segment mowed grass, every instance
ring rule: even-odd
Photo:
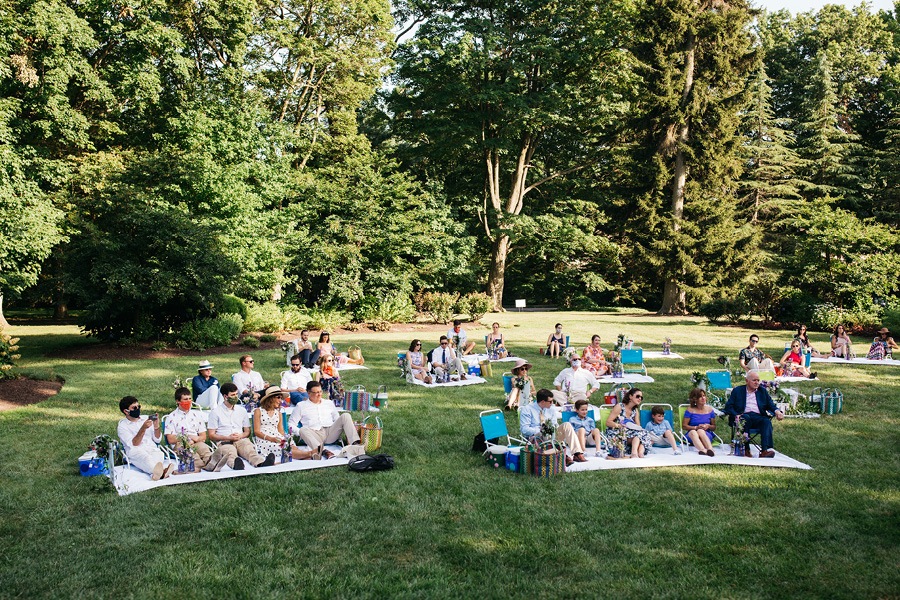
[[[193,373],[198,358],[116,361],[59,360],[46,356],[58,347],[89,343],[70,326],[13,327],[22,340],[24,370],[44,376],[59,375],[67,380],[61,394],[46,402],[0,414],[0,437],[5,447],[0,472],[0,597],[262,598],[267,597],[473,597],[876,598],[900,596],[899,368],[815,365],[822,382],[795,385],[807,394],[816,385],[840,387],[846,395],[843,414],[816,420],[787,420],[775,426],[776,448],[814,467],[812,471],[730,466],[622,470],[573,474],[546,481],[492,469],[470,450],[479,411],[500,406],[503,396],[500,363],[488,385],[441,389],[405,386],[397,375],[396,352],[407,349],[412,335],[392,332],[339,337],[337,345],[360,344],[371,370],[345,372],[347,385],[389,386],[390,406],[380,414],[385,426],[385,451],[396,458],[395,471],[361,475],[335,468],[168,487],[120,498],[98,478],[80,478],[75,461],[96,434],[116,432],[118,398],[135,394],[146,409],[170,412],[173,377]],[[683,403],[690,388],[690,372],[716,368],[719,354],[735,357],[752,330],[715,326],[696,318],[662,318],[639,312],[487,314],[483,322],[500,321],[512,349],[532,362],[536,384],[548,387],[563,364],[537,355],[557,320],[579,347],[597,332],[608,349],[621,331],[646,349],[657,350],[666,336],[687,360],[647,360],[654,383],[644,386],[647,402]],[[286,366],[280,351],[254,352],[257,368],[272,382]],[[791,332],[759,331],[763,349],[778,356]],[[212,357],[220,380],[237,369],[237,353]],[[472,338],[488,333],[485,325],[466,324]],[[422,333],[426,350],[436,345],[438,333]],[[827,334],[813,334],[813,345],[825,347]],[[516,416],[507,415],[510,432],[518,433]]]

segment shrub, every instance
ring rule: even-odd
[[[269,302],[261,304],[251,302],[247,304],[247,316],[243,325],[243,331],[247,332],[252,331],[258,331],[266,333],[278,332],[284,330],[284,316],[280,307],[274,303]]]
[[[237,296],[231,294],[227,294],[222,298],[218,304],[217,309],[217,314],[238,314],[246,321],[248,310],[246,302]]]
[[[738,322],[741,316],[746,313],[747,309],[744,299],[740,297],[734,298],[719,298],[701,304],[697,311],[699,315],[705,317],[715,324],[723,318],[730,323],[734,323]]]
[[[292,304],[287,304],[282,307],[282,325],[284,330],[293,330],[305,328],[309,319],[309,315],[305,309]]]
[[[356,312],[357,321],[370,322],[405,323],[413,320],[415,316],[415,308],[408,295],[398,292],[380,298],[369,296],[362,299]]]
[[[0,380],[14,378],[12,371],[16,361],[22,357],[18,352],[19,348],[18,343],[20,338],[14,338],[5,333],[0,328]]]
[[[465,296],[460,298],[456,304],[456,309],[458,313],[470,315],[470,321],[476,321],[480,319],[493,308],[493,302],[490,296],[485,293],[470,293]]]
[[[811,325],[811,321],[812,307],[817,303],[817,299],[811,295],[797,288],[789,287],[782,290],[781,296],[773,310],[773,317],[777,320],[783,323],[792,323],[799,324],[803,323]]]
[[[424,312],[428,313],[435,323],[448,323],[454,316],[454,308],[459,297],[459,293],[433,292],[425,292],[422,296],[421,301]]]
[[[259,337],[260,342],[273,342],[277,340],[277,336],[273,334],[264,334]]]
[[[305,327],[309,329],[333,331],[335,328],[344,327],[349,324],[351,320],[349,314],[338,310],[322,308],[313,308],[308,310],[308,314]]]
[[[229,345],[232,340],[237,338],[241,331],[244,323],[240,315],[232,313],[233,314],[224,314],[214,318],[196,320],[186,323],[177,333],[175,337],[175,345],[180,348],[198,350],[204,350],[210,347]]]
[[[875,305],[868,307],[858,307],[847,309],[842,309],[830,303],[820,303],[812,307],[810,319],[812,326],[825,331],[833,330],[837,324],[842,324],[849,329],[859,328],[864,329],[873,329],[881,320],[883,307]]]
[[[881,324],[886,327],[895,335],[900,331],[900,301],[896,300],[886,307],[882,315]]]
[[[241,343],[245,346],[249,348],[253,348],[254,349],[259,348],[260,344],[260,340],[252,336],[248,336],[243,339]]]
[[[151,344],[151,350],[156,351],[162,351],[167,349],[167,343],[163,340],[157,340]]]

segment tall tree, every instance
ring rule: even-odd
[[[516,217],[528,212],[532,197],[547,183],[565,177],[599,161],[625,107],[620,98],[629,75],[627,58],[622,51],[628,3],[599,3],[577,0],[549,3],[539,0],[516,2],[453,2],[437,0],[427,3],[414,38],[400,46],[395,55],[399,65],[391,106],[396,116],[395,129],[417,155],[446,174],[456,170],[452,167],[479,165],[479,189],[464,194],[466,204],[479,219],[477,228],[491,247],[487,290],[498,310],[502,305],[506,269]],[[458,190],[464,179],[444,180],[448,189]]]
[[[749,32],[751,13],[745,0],[653,0],[642,5],[635,30],[642,33],[634,48],[646,88],[636,99],[631,128],[636,132],[644,132],[635,145],[633,177],[646,182],[633,214],[637,256],[658,268],[664,287],[660,315],[686,311],[689,291],[703,297],[740,273],[745,260],[738,254],[750,233],[735,222],[734,181],[741,167],[738,157],[738,116],[746,101],[744,74],[753,67],[755,59]]]

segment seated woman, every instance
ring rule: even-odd
[[[819,358],[826,357],[811,346],[807,333],[807,326],[801,324],[798,328],[795,337],[796,340],[800,341],[801,347],[805,350],[809,350],[811,356]]]
[[[322,356],[329,355],[335,357],[335,363],[338,368],[346,364],[364,365],[364,358],[354,359],[348,357],[346,353],[338,353],[335,347],[330,340],[330,333],[326,331],[321,331],[319,338],[317,348]]]
[[[707,403],[706,392],[699,388],[693,388],[689,395],[689,406],[685,411],[681,429],[686,432],[689,442],[697,449],[699,454],[714,457],[715,453],[712,447],[712,442],[716,425],[716,418],[715,411]]]
[[[558,322],[555,326],[555,331],[548,337],[547,344],[546,355],[553,358],[559,358],[561,354],[565,349],[566,346],[565,341],[565,336],[562,331],[562,325]]]
[[[487,338],[486,348],[489,359],[500,359],[508,357],[508,352],[505,346],[505,339],[502,333],[500,333],[500,327],[499,323],[495,322],[492,325],[492,333],[489,334]]]
[[[406,362],[413,378],[422,381],[427,384],[432,384],[432,378],[429,372],[427,360],[421,350],[422,344],[420,340],[414,339],[411,343],[408,351],[406,354]]]
[[[607,351],[600,346],[601,339],[599,335],[593,335],[591,339],[591,345],[584,348],[582,355],[582,366],[597,377],[607,374],[610,370],[603,354]]]
[[[866,358],[872,360],[882,360],[891,356],[891,350],[900,348],[890,335],[888,328],[883,328],[878,332],[878,336],[874,339]]]
[[[758,335],[752,334],[749,339],[749,345],[740,351],[739,356],[739,361],[741,366],[744,371],[757,370],[774,371],[774,364],[770,357],[762,352],[757,346],[759,339]]]
[[[638,388],[632,388],[626,392],[623,401],[615,405],[606,422],[606,434],[607,438],[618,435],[623,431],[631,447],[631,455],[643,458],[646,450],[652,442],[649,432],[640,427],[640,412],[639,407],[643,398],[643,392]]]
[[[797,340],[792,341],[789,349],[785,352],[780,361],[784,376],[791,377],[795,377],[800,376],[814,379],[816,374],[809,371],[804,365],[804,360],[802,355],[801,342]]]
[[[526,374],[532,365],[523,359],[519,359],[511,371],[513,376],[512,381],[512,388],[507,397],[505,408],[508,410],[517,409],[521,406],[525,406],[531,402],[531,395],[534,388],[534,384],[533,379]]]
[[[340,389],[340,379],[338,370],[335,366],[335,358],[329,354],[322,354],[319,359],[318,363],[319,369],[319,376],[318,380],[321,385],[324,397],[334,400],[340,398],[341,394]]]
[[[253,411],[253,418],[254,444],[258,454],[262,456],[274,455],[281,456],[282,442],[286,439],[280,407],[283,393],[279,388],[271,388],[260,402],[260,406]],[[291,446],[291,454],[293,459],[302,460],[313,458],[315,453],[306,448],[301,449],[295,446]]]
[[[850,359],[854,357],[854,354],[852,350],[852,343],[848,334],[847,334],[843,325],[837,324],[831,337],[832,356]]]

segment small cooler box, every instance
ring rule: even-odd
[[[83,476],[87,476],[108,475],[108,471],[105,460],[97,457],[96,453],[93,451],[89,451],[82,455],[78,460],[80,474]]]

